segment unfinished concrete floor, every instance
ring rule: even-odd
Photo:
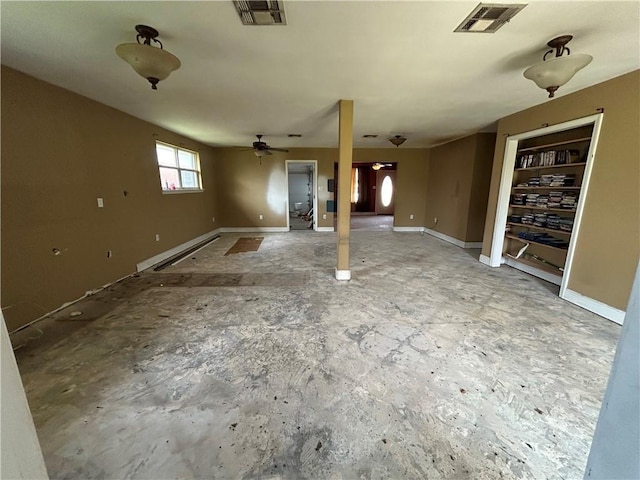
[[[142,273],[61,312],[12,338],[51,478],[173,478],[400,479],[477,478],[581,479],[620,327],[555,297],[552,286],[511,268],[492,269],[477,262],[472,253],[429,236],[414,233],[360,232],[352,233],[352,282],[334,281],[335,234],[292,232],[266,235],[258,252],[223,256],[240,234],[225,234],[207,248],[160,273]],[[84,315],[69,317],[72,311],[82,311]]]

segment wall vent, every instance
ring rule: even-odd
[[[245,25],[286,25],[286,19],[284,11],[283,2],[279,0],[233,0],[234,4],[242,22]]]
[[[480,3],[463,21],[454,31],[460,33],[494,33],[527,5],[525,4],[496,4]]]

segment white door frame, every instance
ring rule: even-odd
[[[572,269],[576,243],[579,235],[584,206],[588,191],[590,178],[603,119],[603,113],[597,114],[507,137],[506,141],[502,172],[493,235],[489,265],[493,267],[498,267],[507,260],[503,258],[504,234],[506,227],[515,161],[519,142],[530,138],[593,124],[593,130],[585,167],[580,194],[575,214],[573,229],[565,263],[565,267],[560,286],[560,297],[564,299]]]
[[[317,160],[285,160],[285,172],[287,189],[286,187],[286,211],[287,229],[290,230],[290,220],[289,213],[290,209],[289,198],[289,165],[293,163],[312,165],[313,167],[313,176],[312,194],[313,198],[312,202],[313,214],[313,230],[317,232],[318,226],[318,220],[317,189],[318,181],[317,183],[318,167]]]

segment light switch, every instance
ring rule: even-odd
[[[103,208],[104,206],[103,198],[99,198],[101,197],[97,198],[97,204],[99,208]]]

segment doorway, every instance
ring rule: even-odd
[[[392,230],[394,221],[396,180],[397,163],[367,162],[358,162],[352,164],[350,183],[351,221],[351,230],[383,231]],[[337,186],[338,178],[338,164],[334,163],[334,176]],[[334,230],[336,226],[337,219],[334,215]]]
[[[303,231],[317,231],[317,161],[301,160],[286,160],[285,164],[287,180],[287,226],[290,231],[294,230]]]

